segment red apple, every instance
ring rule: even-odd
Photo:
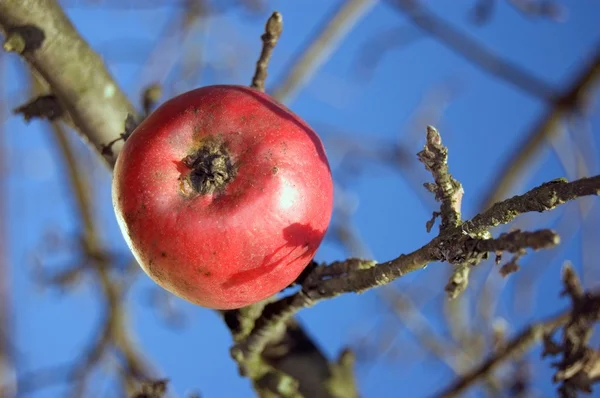
[[[195,304],[216,309],[235,309],[254,303],[275,294],[293,282],[312,259],[324,236],[332,213],[333,189],[330,170],[323,146],[317,134],[299,117],[267,95],[247,87],[220,85],[200,88],[175,97],[162,105],[138,126],[126,142],[115,166],[112,195],[114,207],[123,235],[141,267],[159,285],[176,295]]]

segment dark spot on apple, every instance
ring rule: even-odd
[[[138,212],[128,212],[124,214],[124,218],[127,225],[131,225],[132,224],[136,221]]]
[[[211,272],[210,271],[206,271],[202,274],[206,277],[210,277],[211,276]]]
[[[161,252],[161,257],[166,258],[167,256],[166,252],[162,251],[164,252]]]
[[[278,169],[279,170],[277,166],[274,166],[272,169],[272,174],[274,174],[274,175],[278,173]]]

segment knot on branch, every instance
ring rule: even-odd
[[[445,262],[456,265],[477,265],[488,257],[487,251],[481,249],[480,246],[484,240],[456,233],[446,236],[440,237],[439,242],[432,250],[432,254],[438,261]]]
[[[124,132],[118,135],[118,137],[106,144],[101,146],[101,154],[106,157],[112,157],[114,154],[112,147],[118,142],[121,141],[125,142],[133,132],[138,125],[138,123],[134,116],[128,113],[124,122]]]
[[[553,247],[560,243],[560,239],[557,233],[548,229],[530,232],[517,230],[502,234],[497,238],[484,239],[455,233],[441,239],[435,250],[438,261],[446,261],[456,266],[445,288],[449,298],[454,299],[467,289],[470,269],[488,258],[489,253],[496,253],[496,262],[499,263],[502,253],[506,252],[515,254],[511,260],[500,269],[501,274],[505,276],[519,269],[517,260],[526,253],[526,249],[538,250]]]
[[[542,212],[550,210],[554,208],[558,205],[565,202],[561,198],[557,191],[563,185],[568,183],[567,179],[562,178],[553,180],[543,184],[538,188],[540,188],[539,192],[537,196],[531,198],[532,202],[531,203],[532,208],[539,212]]]
[[[23,25],[21,26],[16,26],[9,29],[6,34],[6,39],[3,45],[4,50],[8,52],[15,52],[19,54],[23,54],[35,51],[41,47],[46,37],[44,31],[38,27],[33,25]]]

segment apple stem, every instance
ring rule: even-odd
[[[182,161],[184,165],[191,169],[186,178],[189,184],[194,191],[202,195],[206,195],[221,191],[225,188],[228,183],[232,181],[236,174],[236,169],[228,152],[224,145],[216,142],[207,142],[193,153],[185,157]]]

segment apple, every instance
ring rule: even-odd
[[[122,232],[137,261],[149,277],[166,290],[194,304],[215,309],[235,309],[257,302],[277,293],[292,283],[312,259],[324,236],[330,221],[333,203],[333,187],[330,169],[324,148],[317,134],[298,116],[268,95],[248,87],[231,85],[215,85],[189,91],[164,103],[140,124],[126,141],[115,165],[112,189],[113,206]]]

